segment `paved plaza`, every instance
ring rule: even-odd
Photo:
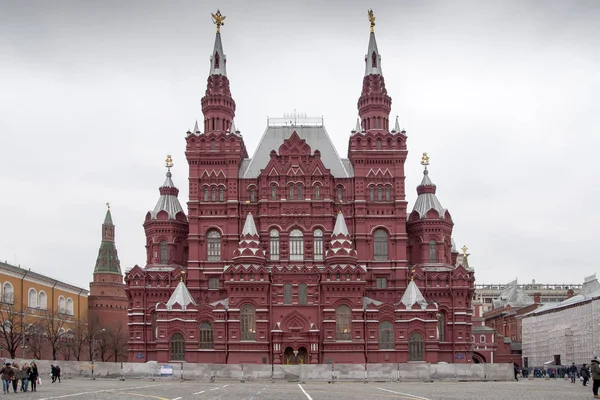
[[[342,399],[356,400],[373,399],[451,400],[473,400],[477,399],[494,400],[544,400],[548,399],[565,400],[589,399],[593,398],[590,387],[583,387],[580,383],[572,384],[563,380],[524,380],[517,382],[445,382],[423,383],[360,383],[338,382],[332,385],[325,382],[290,383],[284,382],[249,382],[227,381],[211,383],[196,381],[181,382],[173,380],[158,381],[138,380],[125,381],[101,379],[95,381],[80,379],[67,379],[60,383],[45,383],[40,386],[37,393],[28,393],[24,396],[10,394],[16,396],[39,400],[62,399],[86,400],[101,399],[143,399],[176,400],[194,399],[229,400],[319,400]]]

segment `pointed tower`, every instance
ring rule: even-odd
[[[107,202],[107,210],[102,227],[102,239],[93,275],[94,282],[90,282],[90,293],[88,299],[88,323],[96,329],[105,329],[109,331],[120,329],[126,332],[128,319],[127,313],[128,301],[125,291],[125,287],[115,244],[115,227],[112,220],[110,206]]]
[[[418,196],[407,223],[410,247],[410,262],[414,264],[440,264],[452,265],[452,239],[451,239],[453,224],[450,213],[442,205],[436,195],[436,187],[429,177],[429,172],[427,168],[429,164],[429,156],[424,152],[421,163],[424,167],[423,178],[417,189]]]
[[[326,259],[328,263],[349,263],[354,264],[357,260],[357,253],[353,247],[352,238],[348,230],[343,214],[340,210],[337,215],[336,222],[331,236],[331,240],[329,248],[326,253]]]
[[[173,161],[170,155],[168,155],[165,162],[167,172],[165,181],[159,189],[160,195],[154,209],[148,212],[145,219],[144,226],[147,242],[147,264],[173,265],[180,265],[185,266],[187,259],[187,247],[188,221],[183,209],[178,199],[178,195],[179,191],[172,181],[172,175],[170,169],[174,166]]]
[[[234,252],[234,256],[233,258],[236,263],[253,264],[263,265],[265,262],[265,251],[259,248],[260,238],[254,220],[252,213],[248,213],[239,241],[238,247]]]
[[[217,28],[214,46],[210,59],[210,68],[205,95],[202,99],[201,103],[204,116],[204,132],[223,132],[230,131],[235,112],[236,105],[231,95],[229,82],[226,71],[226,57],[223,51],[221,39],[220,28],[223,24],[226,17],[221,15],[219,9],[216,14],[212,14],[213,21]]]

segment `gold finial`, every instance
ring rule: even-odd
[[[109,212],[110,210],[110,204],[107,202],[106,205]]]
[[[426,152],[424,152],[422,156],[421,164],[427,169],[427,167],[429,164],[430,157],[428,156]]]
[[[220,10],[217,10],[217,14],[211,13],[213,21],[213,22],[216,26],[216,32],[219,33],[220,33],[220,27],[225,24],[224,23],[223,21],[224,21],[226,17],[221,15]]]
[[[374,32],[375,23],[375,19],[372,8],[371,10],[368,10],[368,15],[370,23],[370,32]]]
[[[185,271],[181,271],[180,281],[183,282],[185,273],[186,273]]]
[[[173,167],[173,161],[171,155],[167,155],[166,158],[165,162],[165,166],[169,169]]]
[[[463,247],[461,249],[463,253],[463,257],[468,257],[467,251],[468,249],[469,248],[465,245],[463,245]]]

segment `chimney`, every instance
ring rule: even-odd
[[[535,304],[540,304],[541,302],[541,293],[539,292],[535,292],[533,296],[534,296],[534,300]]]
[[[574,296],[574,292],[573,289],[568,289],[567,296],[567,298],[570,298]]]

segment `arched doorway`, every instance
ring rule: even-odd
[[[308,357],[308,353],[306,347],[301,347],[297,350],[294,350],[291,346],[286,347],[284,352],[283,359],[284,364],[289,365],[293,365],[309,363]]]
[[[181,333],[176,333],[172,335],[170,345],[170,360],[177,361],[185,361],[185,339]]]
[[[285,351],[283,356],[284,364],[289,365],[297,364],[296,363],[296,357],[294,353],[294,351],[292,347],[286,347]]]
[[[308,353],[306,348],[304,347],[300,347],[298,351],[297,358],[298,364],[304,364],[309,363],[308,358]]]
[[[473,363],[485,363],[485,357],[482,355],[478,353],[473,353],[472,355],[472,359]]]

